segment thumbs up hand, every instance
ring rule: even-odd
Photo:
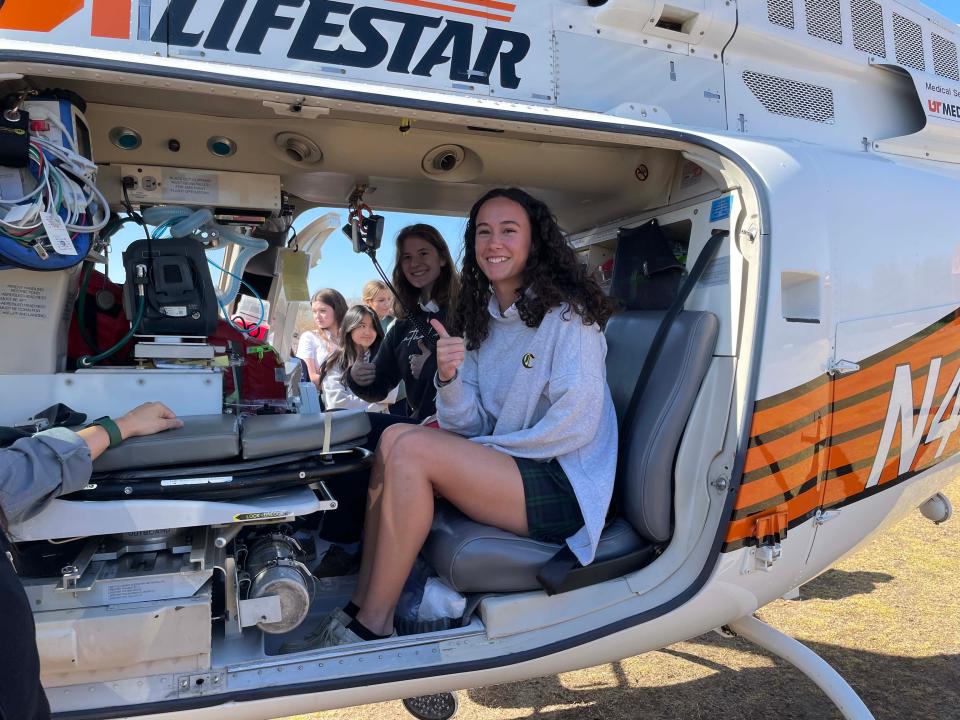
[[[463,337],[452,337],[438,319],[431,319],[431,324],[438,334],[437,351],[438,378],[442,382],[448,382],[454,378],[458,368],[462,365],[465,355],[465,343]]]
[[[411,373],[415,379],[419,379],[424,365],[427,359],[432,353],[422,340],[417,342],[422,354],[412,354],[409,358]]]

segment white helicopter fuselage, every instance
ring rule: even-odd
[[[99,682],[95,673],[74,684],[60,664],[47,692],[55,709],[105,717],[260,719],[542,676],[621,659],[731,624],[806,582],[929,499],[956,476],[960,447],[960,258],[954,214],[960,195],[960,83],[956,27],[918,4],[892,0],[831,3],[611,0],[594,8],[578,1],[421,3],[411,1],[195,3],[133,3],[119,21],[97,14],[97,0],[35,28],[0,14],[0,63],[5,73],[48,83],[71,82],[98,94],[87,113],[99,162],[258,172],[250,156],[173,158],[155,142],[127,155],[108,140],[112,128],[162,125],[202,139],[220,124],[223,135],[269,144],[276,129],[342,112],[413,127],[409,137],[370,131],[364,156],[382,164],[352,170],[334,140],[318,131],[327,171],[279,166],[276,147],[263,148],[265,168],[308,205],[340,204],[361,177],[380,188],[373,197],[386,209],[462,213],[483,187],[514,181],[571,200],[580,181],[586,209],[571,210],[571,241],[593,270],[611,257],[617,229],[655,218],[664,226],[687,223],[691,263],[713,229],[727,230],[731,238],[685,305],[719,317],[718,344],[680,444],[674,474],[673,536],[654,563],[621,577],[552,596],[538,591],[483,599],[479,618],[465,628],[356,649],[335,658],[256,657],[250,648],[224,651],[223,661],[185,674],[139,674]],[[488,163],[445,184],[399,168],[419,127],[438,145],[448,136]],[[0,371],[0,390],[16,396],[17,413],[70,396],[61,372]],[[20,529],[25,540],[92,535],[60,500]],[[544,161],[496,173],[495,132],[541,146]],[[576,155],[585,147],[603,160],[553,178],[545,153]],[[81,394],[103,415],[131,400]],[[139,98],[148,93],[187,101],[178,108],[157,108]],[[598,168],[620,168],[618,153],[629,175],[609,182]],[[426,189],[403,195],[416,179]]]

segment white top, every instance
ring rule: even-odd
[[[389,406],[398,400],[399,386],[390,391],[384,399],[378,402],[369,402],[359,397],[346,385],[342,381],[342,372],[339,367],[331,367],[324,377],[321,390],[325,410],[342,409],[361,409],[368,412],[381,413],[389,412]],[[363,362],[370,362],[370,354],[368,350],[364,355]]]
[[[295,355],[302,360],[313,360],[318,371],[329,354],[333,351],[334,347],[332,341],[324,339],[316,332],[312,331],[306,331],[300,337]]]
[[[477,350],[468,351],[455,379],[437,392],[438,419],[441,427],[508,455],[545,461],[556,458],[568,477],[582,511],[585,525],[565,541],[584,566],[593,560],[612,494],[617,460],[617,419],[606,379],[605,358],[607,348],[604,336],[598,325],[584,325],[580,316],[566,305],[548,311],[537,329],[526,326],[513,305],[501,315],[495,295],[491,300],[489,334]]]

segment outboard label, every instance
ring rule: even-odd
[[[384,69],[391,74],[430,77],[443,73],[450,81],[486,85],[493,81],[505,88],[516,89],[521,81],[520,66],[530,49],[530,36],[498,26],[510,22],[514,4],[489,0],[479,4],[480,10],[451,3],[430,3],[430,7],[443,10],[445,14],[429,15],[335,0],[222,0],[218,5],[205,2],[198,8],[198,0],[172,0],[153,31],[152,40],[176,48],[195,48],[208,51],[224,51],[250,55],[283,53],[288,60],[353,68]],[[443,16],[447,13],[496,21],[491,24],[476,24]],[[422,5],[412,0],[388,0],[399,5]]]
[[[926,81],[924,88],[929,94],[926,98],[926,109],[928,115],[943,118],[956,122],[960,122],[960,86],[945,81],[936,83]]]
[[[886,415],[878,449],[866,485],[868,489],[878,483],[892,448],[896,447],[895,440],[896,430],[899,425],[899,476],[909,472],[913,469],[920,445],[940,441],[932,458],[939,460],[943,454],[951,437],[960,424],[960,400],[957,396],[960,389],[960,369],[955,373],[928,428],[927,423],[932,410],[943,358],[937,357],[930,360],[923,392],[918,405],[913,390],[913,372],[910,364],[896,366]]]
[[[80,54],[87,49],[127,52],[154,60],[163,56],[210,64],[220,63],[360,81],[555,103],[555,50],[549,19],[533,6],[519,6],[515,0],[369,0],[365,2],[337,0],[61,0],[37,4],[36,0],[0,0],[0,34],[19,38],[19,33],[42,35],[43,42],[64,47],[67,52]]]

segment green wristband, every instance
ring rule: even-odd
[[[114,448],[121,444],[123,439],[122,434],[116,422],[108,416],[104,416],[91,422],[87,427],[96,426],[102,427],[107,432],[110,441],[109,448]]]

